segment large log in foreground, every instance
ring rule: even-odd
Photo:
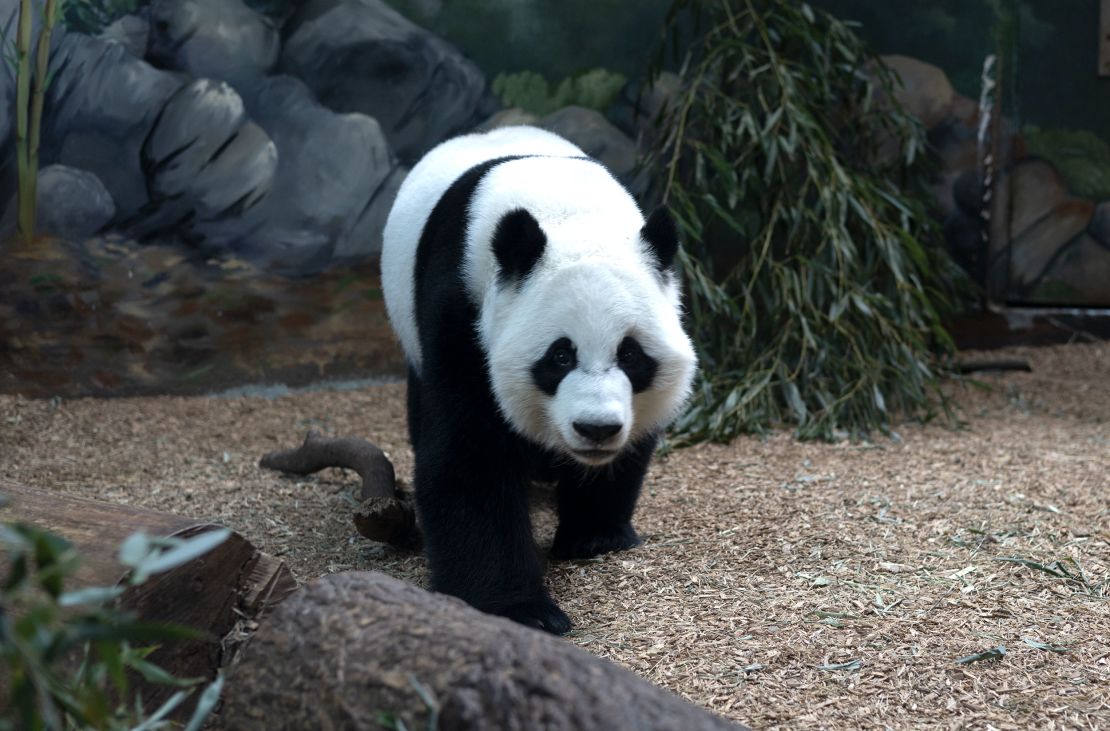
[[[284,562],[259,551],[241,535],[233,532],[229,538],[210,552],[169,571],[157,574],[141,585],[129,588],[120,598],[118,604],[144,620],[189,626],[203,632],[203,638],[166,644],[151,655],[149,659],[179,677],[213,678],[226,659],[223,655],[226,636],[240,619],[255,619],[296,590],[297,583]],[[57,492],[39,490],[0,480],[0,493],[11,502],[0,510],[0,521],[22,522],[46,529],[72,542],[82,562],[68,589],[116,585],[127,572],[117,561],[118,546],[129,535],[140,530],[154,536],[189,537],[216,527],[210,523],[154,511],[69,496]],[[153,708],[176,689],[154,685],[141,688],[148,708]]]
[[[548,729],[556,731],[672,730],[709,731],[743,728],[701,709],[621,668],[556,637],[474,610],[457,599],[432,593],[376,572],[350,572],[327,576],[313,582],[275,609],[241,654],[226,686],[221,721],[228,731],[276,731],[282,729],[376,729],[390,715],[408,728],[467,729]]]

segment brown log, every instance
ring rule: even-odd
[[[259,463],[261,467],[297,475],[308,475],[329,467],[352,469],[363,478],[360,493],[361,501],[353,516],[356,529],[365,537],[399,547],[410,547],[419,541],[412,502],[397,491],[394,466],[377,446],[363,439],[355,438],[326,438],[313,431],[309,431],[302,445],[296,448],[271,452],[263,456]]]
[[[282,729],[377,729],[384,713],[410,728],[465,729],[540,729],[573,731],[657,730],[712,731],[743,728],[691,704],[624,669],[552,635],[474,610],[456,598],[431,593],[376,572],[348,572],[320,578],[277,607],[241,654],[225,688],[222,726],[230,731],[278,731]]]
[[[195,628],[204,634],[200,639],[164,644],[149,659],[179,677],[214,678],[218,669],[228,660],[222,653],[223,641],[240,619],[257,619],[298,588],[295,579],[285,563],[256,550],[242,535],[233,532],[225,542],[206,554],[176,568],[154,576],[141,585],[127,589],[119,600],[119,605],[147,621],[172,623]],[[117,561],[118,546],[129,535],[140,530],[151,535],[186,538],[218,527],[210,523],[159,512],[30,488],[0,480],[0,493],[11,502],[0,510],[0,521],[27,523],[49,530],[74,544],[82,564],[66,589],[116,585],[127,573]],[[164,686],[140,687],[148,708],[153,708],[175,690]]]

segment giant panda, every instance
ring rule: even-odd
[[[527,500],[530,480],[556,481],[558,524],[550,555],[557,559],[580,559],[631,547],[640,541],[630,519],[660,432],[677,416],[687,399],[695,368],[695,352],[681,325],[679,285],[673,268],[679,240],[672,220],[663,208],[645,219],[633,198],[601,164],[561,137],[523,125],[453,138],[432,149],[414,167],[401,186],[384,228],[381,274],[387,312],[408,361],[408,420],[415,459],[414,490],[433,589],[462,598],[473,606],[560,635],[572,624],[544,588],[544,561],[533,540]]]

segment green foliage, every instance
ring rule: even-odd
[[[802,438],[835,438],[888,430],[893,412],[928,417],[939,402],[937,356],[953,347],[941,319],[952,311],[964,277],[940,247],[937,227],[929,215],[928,175],[922,128],[892,102],[893,78],[848,26],[806,4],[785,0],[675,0],[671,11],[672,39],[681,27],[697,29],[683,65],[684,90],[665,115],[663,135],[651,157],[664,182],[662,194],[689,240],[680,260],[688,296],[688,321],[699,352],[701,374],[690,409],[675,426],[675,443],[727,438],[791,424]]]
[[[67,28],[73,31],[94,35],[100,33],[105,27],[121,17],[134,12],[139,6],[147,4],[147,0],[67,0],[64,4],[63,14],[64,22]]]
[[[1043,158],[1057,168],[1073,193],[1099,201],[1110,199],[1110,145],[1092,132],[1085,130],[1057,129],[1043,129],[1029,124],[1023,130],[1026,146],[1029,153]]]
[[[537,73],[530,71],[509,74],[501,73],[492,81],[492,89],[505,106],[521,108],[536,115],[544,116],[566,106],[573,105],[604,111],[615,99],[627,80],[622,74],[598,68],[579,75],[563,79],[553,91],[547,79]]]
[[[171,728],[167,716],[190,696],[200,680],[176,678],[147,659],[156,646],[139,646],[196,636],[191,629],[140,621],[111,603],[122,594],[126,586],[100,587],[66,590],[66,584],[81,563],[72,545],[47,531],[23,524],[0,525],[0,540],[8,560],[8,571],[0,591],[0,654],[7,697],[0,700],[0,731],[28,730],[73,731]],[[227,538],[228,531],[210,531],[188,540],[151,538],[138,533],[121,546],[120,562],[131,570],[127,584],[138,585],[153,573],[170,569],[200,555]],[[131,702],[128,678],[136,673],[147,681],[180,689],[147,718],[137,697]],[[185,730],[197,731],[217,702],[222,680],[218,680],[203,693]]]
[[[6,37],[0,37],[6,62],[11,66],[16,84],[15,104],[17,177],[18,185],[17,228],[20,239],[28,246],[32,243],[37,215],[37,182],[42,112],[49,78],[48,67],[51,37],[60,15],[58,0],[45,0],[41,4],[31,0],[20,0],[14,41],[10,43]],[[33,23],[36,18],[41,22],[37,38],[33,38]]]

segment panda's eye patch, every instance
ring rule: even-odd
[[[650,388],[655,377],[658,365],[656,361],[644,351],[639,342],[633,336],[626,336],[619,345],[617,351],[617,363],[619,368],[624,371],[628,378],[634,393],[639,393]]]
[[[553,341],[543,356],[533,364],[532,371],[533,379],[537,387],[543,392],[549,395],[554,395],[562,379],[578,365],[574,346],[569,338],[563,337]]]
[[[634,365],[644,354],[644,352],[638,341],[631,337],[625,337],[618,348],[617,356],[618,362],[621,367],[630,366]]]

